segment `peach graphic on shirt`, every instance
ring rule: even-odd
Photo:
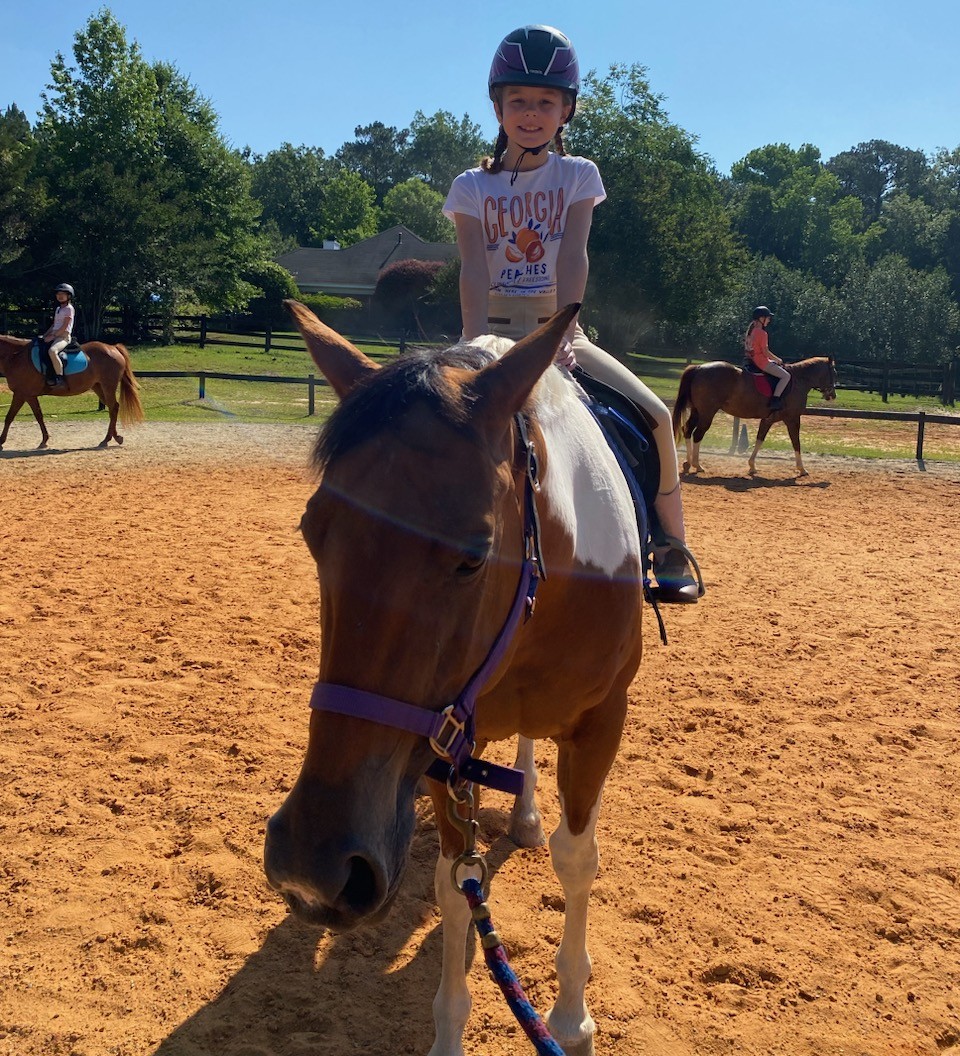
[[[541,260],[546,253],[542,243],[539,225],[534,226],[533,220],[529,220],[527,226],[512,234],[505,248],[505,254],[510,262],[517,263],[525,259],[531,263]]]

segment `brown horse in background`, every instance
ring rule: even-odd
[[[124,439],[117,431],[117,417],[126,425],[143,421],[143,410],[139,395],[139,387],[131,368],[129,352],[123,345],[110,345],[99,342],[89,342],[80,346],[88,358],[88,365],[83,371],[64,376],[64,385],[55,387],[48,384],[45,376],[32,365],[30,352],[31,340],[0,335],[0,372],[5,376],[12,398],[0,438],[0,450],[6,441],[10,425],[23,405],[27,403],[40,427],[42,435],[40,450],[48,447],[49,436],[39,404],[40,395],[72,396],[93,390],[109,411],[109,426],[106,436],[99,446],[104,448],[112,438],[120,445]]]
[[[686,440],[687,457],[683,464],[683,472],[701,472],[699,446],[719,409],[734,417],[760,419],[755,445],[748,462],[750,475],[756,474],[755,459],[770,428],[777,421],[784,421],[794,449],[798,476],[807,475],[802,462],[800,443],[800,421],[811,389],[818,389],[827,401],[835,399],[836,371],[833,356],[812,358],[784,366],[792,377],[782,397],[782,409],[770,411],[767,397],[758,391],[749,373],[729,363],[720,361],[688,366],[682,374],[673,413],[674,436],[679,439],[681,431]]]

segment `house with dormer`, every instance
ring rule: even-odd
[[[459,256],[456,243],[429,243],[403,225],[396,225],[368,239],[342,249],[335,243],[328,243],[323,247],[300,247],[277,257],[275,261],[292,274],[302,293],[317,293],[354,298],[369,306],[380,272],[392,263],[407,259],[445,262]]]

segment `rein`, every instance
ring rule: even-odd
[[[484,686],[505,655],[520,624],[534,613],[537,584],[546,577],[541,550],[540,527],[535,498],[540,489],[538,464],[535,449],[522,414],[516,414],[515,420],[524,473],[523,558],[519,580],[510,610],[485,659],[455,700],[438,712],[429,711],[406,702],[346,686],[317,681],[311,696],[310,708],[358,718],[425,737],[438,757],[427,770],[427,775],[452,787],[466,781],[488,786],[513,795],[522,794],[524,771],[474,758],[475,740],[475,704]]]

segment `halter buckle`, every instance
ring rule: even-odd
[[[444,760],[454,762],[452,748],[458,736],[465,736],[466,729],[465,722],[457,718],[453,713],[454,705],[450,704],[440,714],[443,718],[443,722],[435,734],[428,739],[433,751]]]

